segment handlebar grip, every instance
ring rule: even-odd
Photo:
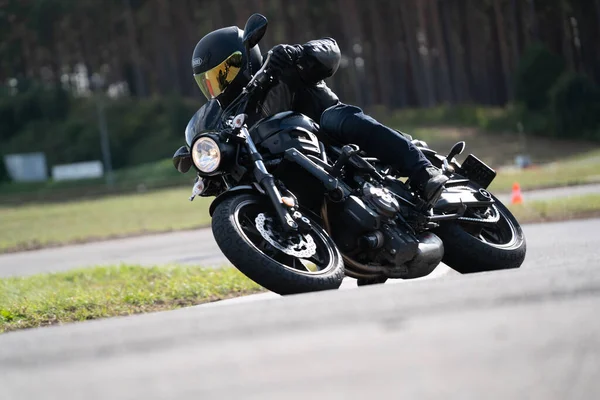
[[[270,74],[268,69],[266,69],[257,78],[257,82],[259,86],[263,87],[267,84],[269,84],[274,81],[273,80],[273,76]]]

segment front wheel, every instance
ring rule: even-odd
[[[249,194],[242,194],[226,199],[215,208],[212,220],[212,228],[215,239],[221,250],[233,265],[255,282],[272,291],[283,295],[333,289],[339,288],[344,277],[343,259],[334,242],[316,222],[311,220],[312,229],[306,234],[297,233],[287,236],[282,233],[272,207],[267,200],[257,195]]]
[[[523,263],[526,253],[526,243],[524,235],[519,223],[509,210],[499,201],[494,197],[495,203],[494,211],[498,213],[498,222],[491,224],[476,223],[465,221],[453,221],[442,224],[434,231],[443,241],[445,250],[443,260],[446,265],[461,273],[471,273],[496,270],[518,268]]]

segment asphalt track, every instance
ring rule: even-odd
[[[214,242],[211,231],[210,229],[152,235],[84,244],[16,253],[0,254],[0,277],[6,276],[29,275],[37,273],[61,271],[98,265],[113,265],[123,263],[145,265],[155,265],[173,263],[212,266],[219,266],[228,263]],[[578,196],[591,193],[600,193],[600,183],[573,187],[539,190],[524,193],[525,201],[570,196]],[[544,227],[532,228],[533,239],[542,238],[537,248],[548,248],[552,254],[553,239],[546,240],[544,236],[536,233]],[[510,201],[509,196],[501,195],[499,200],[506,202]],[[568,232],[568,237],[574,235],[579,238],[578,231]],[[547,242],[550,246],[540,243]],[[568,224],[565,229],[570,229]],[[534,263],[537,258],[533,257]]]
[[[258,298],[254,301],[200,306],[186,309],[16,332],[0,335],[0,399],[22,399],[315,399],[599,399],[600,391],[600,219],[553,224],[524,226],[530,251],[522,269],[470,275],[446,274],[434,279],[286,297]]]

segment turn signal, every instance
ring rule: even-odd
[[[295,206],[295,202],[293,198],[289,197],[282,197],[282,203],[288,207],[290,207],[290,208]]]

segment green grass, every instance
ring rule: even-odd
[[[55,244],[81,242],[97,239],[123,236],[135,234],[187,229],[209,225],[208,206],[212,198],[196,198],[193,203],[188,201],[192,188],[178,188],[176,189],[163,189],[141,194],[116,196],[84,201],[52,204],[34,204],[22,206],[0,206],[0,219],[2,228],[0,232],[0,252],[9,250],[37,248]]]
[[[0,205],[0,220],[3,228],[0,232],[0,252],[40,248],[60,244],[84,242],[93,240],[157,232],[161,232],[194,228],[208,225],[210,221],[207,209],[213,198],[197,198],[193,203],[189,203],[190,187],[157,190],[133,195],[123,195],[76,202],[41,204],[34,204],[19,206]],[[519,182],[523,191],[537,188],[600,181],[600,150],[563,161],[525,170],[500,170],[498,176],[489,189],[494,193],[509,192],[514,182]]]
[[[552,187],[556,187],[596,182],[600,182],[600,151],[596,150],[589,153],[571,158],[563,161],[559,161],[525,169],[506,169],[498,171],[498,175],[489,187],[492,192],[505,192],[511,190],[513,183],[518,182],[523,190],[529,190],[537,188]]]
[[[511,204],[507,205],[520,223],[542,222],[568,220],[572,219],[596,216],[600,216],[600,194],[591,194],[575,197],[569,197],[546,200],[527,201],[522,204]]]
[[[232,268],[204,269],[199,267],[169,266],[147,268],[136,266],[117,266],[84,269],[52,274],[43,274],[26,277],[13,277],[0,279],[0,332],[78,321],[156,311],[173,309],[257,292],[265,290]]]
[[[460,105],[456,106],[442,105],[437,107],[425,108],[407,108],[391,111],[380,108],[374,108],[369,111],[377,117],[385,121],[389,126],[416,127],[448,126],[463,127],[475,127],[488,130],[502,130],[517,131],[517,119],[513,109],[508,107],[492,107],[473,105]]]

